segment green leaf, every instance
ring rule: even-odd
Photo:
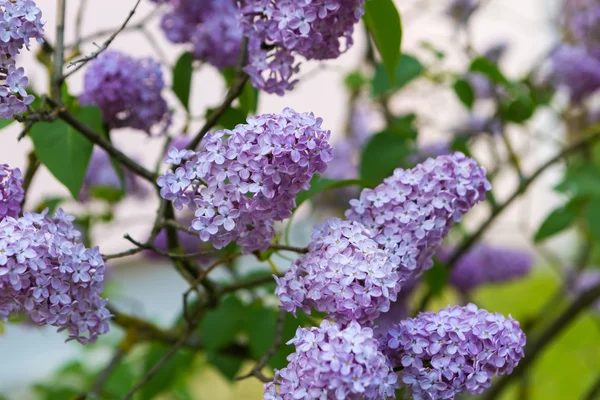
[[[556,209],[549,214],[539,228],[534,237],[534,242],[539,242],[546,239],[567,229],[575,222],[577,217],[578,203],[577,201],[572,201],[566,205]]]
[[[169,390],[178,384],[181,379],[191,372],[190,366],[193,362],[194,354],[184,350],[180,350],[167,361],[164,364],[152,378],[145,384],[141,390],[141,398],[146,399],[150,399],[154,398],[159,394]],[[143,375],[156,365],[170,350],[170,346],[159,344],[153,344],[146,355],[144,359]]]
[[[536,104],[532,98],[528,88],[526,86],[519,84],[512,84],[506,89],[508,99],[503,99],[500,106],[500,115],[503,120],[517,123],[521,123],[526,121],[533,116],[536,108]]]
[[[587,206],[586,217],[589,229],[592,235],[597,242],[600,242],[600,197],[596,197],[591,200]]]
[[[297,208],[306,201],[312,198],[318,194],[328,190],[333,189],[351,186],[355,186],[364,187],[368,183],[358,179],[342,180],[338,180],[320,177],[319,175],[315,175],[311,180],[309,189],[298,193],[296,200]]]
[[[123,190],[108,186],[95,186],[90,189],[90,196],[96,199],[105,201],[109,203],[114,203],[118,202],[124,198],[125,194]]]
[[[459,79],[454,83],[453,88],[455,93],[459,99],[468,109],[472,109],[474,103],[475,97],[474,91],[469,82],[463,79]]]
[[[425,271],[424,276],[424,280],[428,287],[430,292],[433,296],[437,296],[441,294],[444,288],[447,284],[449,279],[449,271],[446,265],[435,262],[433,267]]]
[[[600,197],[600,167],[591,163],[583,163],[585,164],[576,165],[569,167],[566,172],[563,181],[556,186],[554,189],[563,193],[578,197]]]
[[[402,54],[395,68],[394,77],[394,82],[391,81],[386,72],[385,67],[381,64],[377,64],[376,67],[372,83],[372,96],[380,96],[392,90],[399,90],[421,75],[425,69],[421,62],[414,56],[407,54]]]
[[[281,369],[288,365],[287,356],[295,351],[294,346],[285,344],[293,338],[299,326],[309,325],[308,320],[304,313],[298,311],[296,319],[292,314],[286,314],[284,322],[282,341],[282,345],[269,360],[268,365],[274,368]]]
[[[184,52],[177,61],[173,69],[173,91],[185,109],[189,111],[189,104],[193,71],[193,55],[189,52]]]
[[[273,310],[265,308],[259,305],[255,305],[248,311],[248,327],[247,325],[248,343],[251,354],[254,358],[258,359],[264,355],[271,347],[275,339],[275,332],[277,320],[277,312]]]
[[[473,59],[469,68],[471,72],[478,72],[488,77],[493,83],[507,85],[509,84],[509,80],[505,77],[496,64],[495,64],[488,59],[484,57],[478,57]]]
[[[3,129],[8,126],[16,120],[12,119],[0,119],[0,130]]]
[[[45,209],[48,208],[48,214],[52,216],[61,204],[66,202],[69,200],[68,198],[56,196],[57,197],[48,197],[43,199],[35,208],[35,212],[40,213]]]
[[[57,120],[51,123],[42,122],[34,125],[30,132],[37,157],[60,182],[67,187],[73,198],[77,199],[87,168],[92,152],[93,144],[68,124],[61,120]],[[99,109],[95,107],[83,107],[76,111],[76,116],[93,129],[101,131],[102,119]]]
[[[230,107],[222,114],[218,121],[217,125],[222,128],[227,129],[233,129],[236,125],[241,124],[245,124],[247,115],[246,113],[238,108]],[[205,116],[208,117],[215,110],[213,109],[207,109]]]
[[[250,82],[246,82],[243,90],[239,98],[240,108],[246,115],[250,115],[255,114],[258,106],[259,95],[260,91],[252,86]]]
[[[365,4],[365,13],[363,19],[367,28],[371,35],[382,59],[390,80],[394,82],[396,67],[400,58],[400,53],[402,38],[402,27],[400,15],[393,1],[394,0],[367,0]]]
[[[219,354],[210,350],[207,354],[207,360],[215,367],[229,380],[234,381],[244,361],[243,359],[227,355]]]
[[[125,363],[121,362],[111,373],[109,378],[102,390],[110,394],[112,398],[120,398],[126,395],[131,388],[135,385],[137,379],[133,367],[130,363]],[[151,385],[154,379],[154,378],[147,383]]]
[[[238,298],[234,296],[230,296],[223,300],[215,309],[208,312],[202,322],[201,327],[201,332],[204,343],[207,350],[218,350],[231,342],[244,327],[247,310]]]

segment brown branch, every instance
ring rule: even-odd
[[[545,329],[535,340],[531,340],[529,344],[525,347],[525,356],[514,370],[511,375],[506,375],[500,378],[486,393],[483,397],[484,400],[492,400],[497,398],[511,380],[517,378],[523,374],[527,369],[541,354],[543,349],[554,339],[589,306],[600,297],[600,284],[598,284],[584,292]]]
[[[273,282],[273,275],[266,275],[249,279],[244,281],[238,282],[225,286],[218,290],[219,291],[215,294],[219,297],[225,295],[225,294],[234,292],[239,290],[248,289],[268,283]]]
[[[127,17],[123,23],[118,30],[113,33],[97,50],[89,55],[77,60],[71,62],[68,67],[75,66],[75,68],[68,73],[61,77],[61,82],[65,80],[81,69],[86,63],[92,60],[97,57],[103,52],[107,49],[117,36],[120,33],[124,30],[131,19],[135,13],[139,4],[140,4],[141,0],[137,0],[134,6],[129,13]]]
[[[304,248],[292,246],[276,244],[277,245],[273,245],[269,246],[269,249],[286,251],[295,252],[301,254],[305,254],[309,252],[308,248],[304,247]]]
[[[178,253],[172,253],[163,251],[159,249],[155,246],[149,243],[142,243],[132,238],[129,234],[125,234],[124,238],[129,241],[140,249],[140,251],[149,250],[159,255],[173,259],[173,258],[180,259],[195,258],[199,257],[213,254],[213,252],[207,252],[185,253],[182,254]]]
[[[61,91],[62,83],[62,74],[64,59],[64,38],[65,18],[66,0],[58,0],[57,2],[56,21],[57,19],[56,28],[56,42],[53,55],[52,73],[50,85],[50,92],[52,99],[59,103],[62,103],[62,95]]]
[[[27,199],[27,195],[32,182],[41,164],[34,151],[31,151],[28,156],[28,162],[24,177],[23,178],[23,186],[24,196],[21,202],[21,209],[23,209]]]
[[[103,254],[101,255],[104,261],[108,261],[114,259],[123,258],[129,256],[135,255],[145,250],[141,247],[137,247],[132,249],[131,249],[117,253],[111,254]]]
[[[75,43],[73,47],[77,48],[80,46],[82,39],[82,25],[86,9],[88,4],[88,0],[80,0],[75,25]]]

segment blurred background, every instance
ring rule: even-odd
[[[384,97],[393,115],[415,114],[414,126],[418,129],[418,149],[426,149],[454,139],[458,133],[492,131],[486,105],[471,112],[459,100],[452,85],[443,84],[448,70],[458,74],[467,71],[474,53],[481,54],[498,44],[507,47],[499,61],[503,74],[512,78],[525,76],[535,69],[543,80],[543,66],[554,47],[564,39],[564,3],[558,0],[483,0],[466,25],[447,15],[451,0],[396,0],[403,22],[403,52],[419,65],[405,86]],[[468,292],[468,299],[483,308],[512,315],[523,324],[553,310],[543,309],[562,286],[582,247],[578,229],[566,229],[548,239],[534,244],[534,236],[549,213],[565,202],[565,195],[553,189],[564,177],[564,166],[558,163],[540,177],[494,221],[481,242],[527,254],[533,266],[524,277],[500,284],[483,284]],[[116,343],[122,334],[117,329],[94,346],[84,347],[75,343],[64,343],[64,337],[48,329],[6,323],[0,338],[0,393],[8,399],[63,398],[55,382],[79,384],[81,368],[94,371],[110,358],[109,345]],[[284,97],[261,94],[257,113],[279,112],[285,107],[318,115],[332,132],[333,147],[348,140],[349,131],[360,129],[369,136],[385,127],[385,115],[372,94],[357,94],[348,76],[364,66],[367,43],[362,24],[355,29],[355,46],[335,61],[303,63],[297,88]],[[530,374],[505,393],[505,399],[580,399],[600,376],[600,318],[591,309],[561,334],[535,363]],[[482,134],[468,146],[473,155],[494,173],[494,196],[500,204],[519,186],[519,177],[508,164],[494,170],[498,160],[509,159],[503,136],[508,137],[523,173],[526,177],[570,142],[570,117],[566,116],[570,96],[559,91],[550,105],[536,109],[535,114],[522,123],[506,125],[502,135]],[[141,255],[109,263],[107,297],[123,311],[147,318],[166,328],[178,314],[186,284],[166,261]],[[158,203],[155,197],[127,197],[117,204],[110,222],[94,224],[89,237],[106,254],[131,248],[123,234],[142,239],[149,235]],[[144,29],[127,29],[110,47],[136,57],[151,56],[160,59],[169,85],[171,69],[184,48],[167,42],[159,25],[160,13],[153,13],[156,4],[143,0],[130,26],[149,17]],[[253,399],[261,397],[262,385],[252,379],[233,384],[201,356],[190,363],[186,376],[194,399]],[[95,36],[96,32],[113,32],[133,7],[134,0],[111,2],[88,0],[81,26],[82,37],[96,37],[82,44],[83,53],[91,52],[108,34]],[[192,132],[201,126],[204,109],[218,105],[226,89],[218,71],[207,65],[200,65],[194,77],[190,109],[198,114],[188,126]],[[163,139],[123,128],[111,136],[118,147],[152,170],[162,153]],[[340,208],[325,195],[320,200],[304,204],[295,217],[291,230],[291,244],[307,245],[311,227]],[[0,131],[0,162],[23,169],[32,146],[29,140],[16,141],[21,128],[15,122]],[[36,206],[51,197],[69,197],[67,190],[43,166],[35,178],[27,203]],[[41,93],[47,91],[45,69],[35,62],[35,51],[23,53],[21,63],[26,68],[34,88]],[[467,294],[456,287],[447,289],[429,305],[432,310],[464,299]],[[66,43],[76,41],[76,21],[80,1],[68,1]],[[49,40],[54,41],[55,2],[40,2]],[[466,230],[477,228],[490,214],[483,204],[472,211],[463,225]],[[60,205],[72,214],[102,212],[102,206],[94,203],[78,204],[71,201]],[[83,74],[77,74],[69,82],[70,94],[81,94]],[[177,112],[169,133],[176,135],[186,124],[185,116]],[[242,259],[242,272],[258,268],[253,258]],[[165,399],[186,399],[175,391],[163,395]],[[280,258],[274,260],[282,270],[290,261]],[[122,371],[121,378],[127,385],[128,371]],[[177,100],[170,94],[168,100],[176,107]],[[556,306],[568,301],[568,294]],[[513,264],[517,256],[506,259]]]

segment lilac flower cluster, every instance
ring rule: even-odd
[[[400,277],[395,271],[395,266],[389,262],[387,254],[370,238],[372,234],[359,223],[344,221],[335,218],[324,221],[323,225],[314,229],[308,253],[295,261],[282,278],[277,278],[277,287],[275,293],[280,299],[282,309],[295,313],[299,307],[309,314],[311,308],[327,313],[329,317],[344,325],[353,320],[363,325],[368,325],[382,313],[389,310],[390,302],[394,302],[401,287]]]
[[[473,13],[479,8],[479,4],[478,0],[451,0],[446,12],[457,24],[466,24]]]
[[[352,322],[344,328],[333,322],[324,320],[318,328],[298,328],[295,337],[287,343],[295,345],[296,352],[288,356],[289,365],[276,373],[274,381],[265,384],[264,400],[322,399],[347,399],[354,400],[371,399],[375,400],[394,397],[394,390],[397,386],[397,377],[385,357],[378,349],[378,344],[371,329],[362,327],[357,322]]]
[[[352,35],[355,23],[359,22],[364,12],[364,0],[322,0],[304,1],[282,0],[242,0],[241,5],[243,35],[248,36],[248,63],[245,70],[249,75],[254,86],[267,92],[282,95],[287,90],[291,90],[296,82],[293,78],[299,67],[295,56],[300,56],[308,60],[321,60],[337,58],[353,44]]]
[[[525,251],[492,246],[481,243],[476,245],[472,248],[458,260],[451,272],[450,277],[450,283],[457,289],[462,292],[468,292],[478,287],[483,284],[492,283],[499,283],[514,280],[525,276],[530,272],[533,262],[531,254]],[[445,261],[449,259],[453,252],[453,249],[442,249],[437,253],[440,260]]]
[[[600,48],[600,4],[594,4],[585,7],[581,7],[576,14],[575,13],[569,22],[569,27],[575,42],[589,49],[596,49]]]
[[[429,312],[420,313],[416,318],[408,318],[395,325],[380,339],[390,360],[404,367],[401,373],[402,381],[411,391],[414,399],[420,400],[431,399],[453,399],[461,393],[480,394],[491,385],[492,378],[496,375],[510,374],[524,355],[523,350],[526,340],[518,322],[510,317],[506,318],[499,313],[491,313],[470,304],[464,307],[447,307],[435,313]]]
[[[236,65],[239,56],[243,35],[239,20],[239,13],[234,0],[205,0],[201,1],[193,0],[153,0],[154,2],[169,3],[169,11],[162,16],[161,25],[167,39],[174,43],[190,43],[195,57],[211,64],[220,69]]]
[[[84,78],[84,91],[80,97],[81,104],[98,106],[102,111],[104,122],[112,128],[118,128],[129,127],[151,133],[154,127],[158,126],[157,130],[160,134],[167,128],[171,121],[171,113],[165,100],[162,95],[162,91],[165,86],[160,64],[151,58],[135,59],[124,54],[113,50],[108,50],[90,63]]]
[[[397,266],[402,281],[416,276],[432,266],[432,257],[453,225],[457,221],[476,204],[484,200],[486,192],[492,187],[486,177],[486,171],[473,160],[458,152],[451,155],[441,156],[435,159],[429,159],[410,170],[396,169],[391,177],[386,178],[383,183],[373,189],[364,189],[361,193],[360,198],[352,200],[350,209],[346,211],[346,217],[350,220],[361,222],[373,235],[374,240],[384,248],[390,256],[390,261]]]
[[[27,106],[32,103],[34,99],[33,95],[28,95],[25,89],[28,83],[28,79],[23,68],[16,66],[16,58],[23,46],[29,49],[29,43],[32,38],[42,43],[44,21],[41,20],[41,12],[33,0],[0,0],[0,82],[0,118],[8,119],[27,110]]]
[[[295,195],[308,188],[313,174],[324,172],[332,152],[328,142],[330,133],[321,128],[322,120],[312,114],[296,112],[286,107],[281,114],[268,114],[248,118],[247,123],[238,125],[235,129],[219,131],[204,137],[202,148],[197,152],[171,147],[165,162],[180,166],[158,178],[162,198],[172,201],[178,210],[186,205],[196,213],[190,229],[198,232],[202,241],[211,241],[215,248],[221,248],[235,240],[246,253],[267,248],[274,235],[273,223],[290,217],[295,204]]]
[[[24,198],[23,181],[21,175],[21,171],[17,168],[12,170],[7,164],[0,164],[0,220],[8,216],[9,217],[17,218],[21,209],[21,203]]]
[[[79,196],[79,201],[87,201],[92,197],[92,193],[95,188],[107,188],[117,190],[121,190],[122,187],[121,180],[108,154],[99,147],[95,147],[91,157]],[[140,198],[145,196],[147,192],[136,175],[127,169],[124,169],[125,189],[126,193]]]
[[[24,312],[35,324],[57,326],[59,331],[68,330],[69,340],[77,340],[82,343],[94,342],[99,335],[108,331],[111,314],[106,307],[106,301],[99,296],[103,288],[104,263],[97,248],[89,249],[79,242],[80,233],[74,229],[72,222],[74,218],[66,215],[60,210],[51,218],[46,213],[38,214],[26,213],[20,218],[7,217],[0,221],[0,318],[6,320],[11,313]]]

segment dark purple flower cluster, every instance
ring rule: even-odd
[[[111,315],[106,306],[106,301],[99,296],[103,288],[104,263],[97,248],[89,249],[79,242],[80,233],[74,229],[72,222],[75,217],[69,217],[60,210],[51,218],[46,213],[38,214],[26,213],[20,218],[6,217],[0,221],[0,318],[6,320],[11,313],[24,312],[38,325],[51,325],[68,331],[69,340],[77,340],[82,343],[94,342],[98,335],[108,332]]]
[[[479,7],[479,0],[451,0],[450,4],[446,11],[449,16],[458,24],[466,24],[471,16]]]
[[[551,53],[550,60],[552,68],[552,79],[554,84],[559,87],[564,87],[568,88],[571,100],[577,103],[582,101],[588,96],[596,92],[600,87],[600,54],[597,56],[584,47],[567,44],[562,44]]]
[[[194,56],[221,69],[236,65],[239,56],[243,35],[239,20],[239,13],[234,0],[205,0],[201,1],[193,0],[152,0],[156,2],[169,3],[169,11],[162,16],[161,26],[168,40],[175,43],[191,43]]]
[[[391,262],[396,265],[402,281],[417,276],[432,266],[432,257],[453,225],[457,221],[476,204],[484,200],[486,192],[491,188],[484,168],[477,165],[475,161],[458,152],[451,155],[441,156],[435,159],[429,159],[410,170],[396,169],[391,177],[386,178],[383,183],[373,189],[364,189],[359,198],[350,202],[351,207],[346,212],[346,217],[350,220],[361,222],[373,235],[374,240],[388,252]]]
[[[309,60],[322,60],[336,58],[353,44],[352,35],[355,23],[359,22],[364,12],[364,0],[316,0],[308,1],[278,0],[242,0],[241,5],[243,34],[248,37],[248,64],[245,69],[250,76],[254,86],[267,92],[282,95],[287,90],[291,90],[296,82],[293,78],[298,69],[297,55]]]
[[[394,397],[394,390],[397,386],[397,377],[387,359],[378,349],[378,343],[370,328],[364,328],[354,321],[345,327],[326,320],[317,328],[299,328],[294,338],[287,343],[295,346],[296,352],[288,356],[289,365],[276,373],[274,381],[265,385],[264,400],[329,399],[347,399],[354,400],[369,399],[376,400]]]
[[[177,210],[186,205],[196,213],[190,229],[198,232],[202,241],[211,241],[215,248],[221,248],[235,240],[246,253],[267,248],[274,235],[273,223],[290,217],[295,204],[295,197],[301,191],[309,188],[309,182],[314,174],[324,172],[332,154],[328,141],[330,133],[321,128],[322,120],[312,114],[296,112],[286,107],[281,114],[268,114],[248,118],[247,124],[240,124],[232,130],[222,130],[206,136],[201,149],[197,152],[171,147],[165,162],[178,166],[158,179],[162,197],[173,202]]]
[[[29,49],[30,40],[35,38],[38,42],[42,42],[44,23],[41,19],[41,12],[33,0],[0,0],[0,81],[0,118],[8,119],[27,110],[27,105],[31,104],[34,99],[33,95],[28,95],[25,89],[28,84],[28,80],[23,68],[16,66],[16,58],[23,46]]]
[[[161,133],[167,128],[171,121],[171,113],[165,100],[162,95],[162,91],[165,86],[160,64],[151,58],[135,59],[126,55],[113,50],[108,50],[90,63],[84,78],[84,91],[80,97],[81,104],[94,105],[101,109],[104,121],[112,128],[129,127],[151,133],[154,127],[158,126],[157,132]]]
[[[403,320],[388,330],[387,334],[380,339],[387,355],[395,363],[404,367],[401,373],[402,381],[411,391],[414,399],[420,400],[433,399],[453,399],[461,393],[480,394],[491,385],[492,378],[496,375],[510,374],[524,355],[523,350],[526,340],[518,322],[510,317],[506,318],[499,313],[491,313],[470,304],[464,307],[448,307],[436,312],[422,312],[417,317]]]
[[[450,275],[450,283],[458,290],[464,292],[468,292],[484,284],[505,282],[517,279],[526,276],[530,271],[533,264],[533,259],[530,253],[525,251],[492,246],[480,243],[476,245],[460,258],[454,266]],[[438,257],[443,261],[448,260],[452,253],[452,249],[443,249],[438,253]]]
[[[329,317],[344,325],[353,320],[363,325],[368,325],[382,313],[389,310],[390,302],[394,302],[401,287],[400,277],[395,271],[395,266],[391,264],[385,251],[379,248],[377,243],[371,239],[371,234],[360,223],[345,221],[335,218],[324,221],[323,225],[314,229],[308,253],[295,261],[282,278],[277,278],[277,287],[275,293],[280,299],[282,309],[295,313],[299,307],[309,314],[311,308],[327,313]]]
[[[109,155],[99,147],[95,147],[91,157],[79,196],[79,201],[87,201],[92,195],[92,190],[97,189],[107,188],[114,190],[122,190],[121,180]],[[147,192],[137,176],[128,169],[124,169],[125,189],[126,194],[141,197],[145,196]]]
[[[22,187],[23,181],[21,175],[21,171],[17,168],[12,170],[7,164],[0,164],[0,220],[7,216],[10,217],[17,218],[21,210],[21,203],[24,198],[24,191]]]

